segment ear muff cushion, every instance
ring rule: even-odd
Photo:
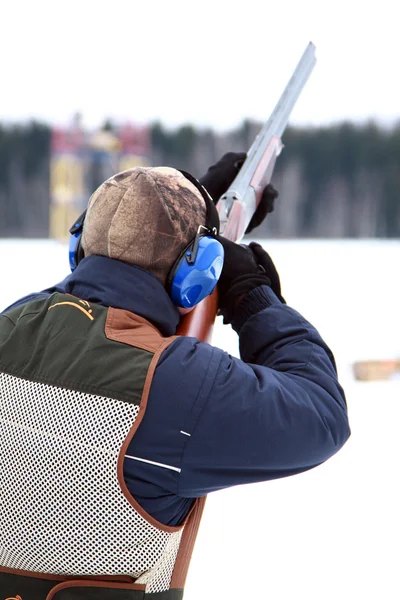
[[[70,235],[69,244],[69,262],[72,273],[79,263],[84,257],[84,253],[81,242],[81,238],[85,219],[87,211],[86,209],[78,218],[74,223],[69,230]]]
[[[72,272],[74,271],[78,263],[77,260],[77,251],[80,239],[80,233],[78,234],[71,234],[69,240],[69,262],[70,268]]]
[[[190,246],[185,249],[177,263],[171,282],[170,293],[172,300],[176,306],[187,308],[193,307],[207,296],[212,293],[217,283],[222,271],[224,255],[223,245],[212,236],[205,236],[200,238],[197,255],[194,264],[189,264],[186,259],[187,252],[190,250]]]

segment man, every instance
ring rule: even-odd
[[[54,287],[18,301],[0,316],[0,403],[1,442],[0,589],[4,597],[19,597],[23,600],[132,599],[176,600],[181,597],[190,555],[206,494],[221,488],[293,475],[321,464],[341,448],[349,436],[346,405],[331,352],[312,325],[283,301],[278,274],[269,255],[257,244],[238,246],[218,236],[218,214],[206,190],[189,175],[167,168],[135,168],[116,175],[101,185],[91,197],[87,211],[72,229],[71,275]],[[241,360],[194,338],[175,336],[181,314],[191,309],[219,283],[219,311],[239,334]],[[202,182],[215,200],[229,187],[244,157],[230,153],[208,171]],[[268,185],[250,229],[272,210],[276,192]]]

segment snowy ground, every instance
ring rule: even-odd
[[[185,599],[190,600],[254,597],[276,600],[400,600],[398,553],[400,534],[398,468],[400,445],[398,426],[400,419],[400,382],[361,383],[353,381],[350,366],[355,359],[400,357],[400,242],[364,241],[264,241],[281,273],[283,293],[288,303],[305,315],[320,331],[335,353],[341,381],[346,391],[353,436],[338,455],[313,471],[283,480],[236,488],[210,495],[189,574]],[[44,288],[68,274],[67,249],[57,242],[0,241],[0,310],[20,296]],[[214,331],[214,343],[237,356],[236,336],[218,321]]]

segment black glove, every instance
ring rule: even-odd
[[[222,236],[217,236],[224,248],[225,255],[223,269],[218,283],[219,297],[219,312],[224,318],[224,324],[231,323],[235,310],[242,299],[253,289],[262,285],[269,285],[281,301],[285,302],[281,294],[279,276],[272,260],[265,250],[259,244],[252,242],[249,246],[237,244],[228,240]]]
[[[216,204],[220,198],[229,188],[231,184],[236,177],[247,156],[246,153],[236,153],[230,152],[223,155],[223,157],[215,164],[210,166],[206,174],[198,180],[205,187],[213,199]]]
[[[260,202],[245,232],[247,234],[260,225],[264,220],[266,216],[274,210],[274,201],[279,197],[279,193],[270,182],[264,189]]]
[[[250,247],[257,263],[264,271],[267,274],[271,281],[270,286],[274,292],[281,302],[287,304],[281,293],[281,289],[280,278],[276,268],[271,258],[261,245],[255,242],[251,242],[248,246]]]
[[[211,166],[203,177],[199,181],[207,190],[213,199],[216,204],[220,198],[229,188],[243,164],[246,158],[246,153],[237,153],[229,152],[224,155],[216,164]],[[261,224],[267,214],[274,210],[274,203],[279,194],[272,184],[268,184],[265,188],[260,203],[247,228],[245,233],[249,233],[256,227]]]

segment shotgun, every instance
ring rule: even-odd
[[[270,182],[277,158],[283,147],[281,137],[286,127],[292,110],[316,62],[315,47],[310,41],[271,115],[259,132],[249,150],[246,159],[237,176],[225,194],[218,200],[217,207],[220,218],[220,233],[229,240],[239,242],[243,236],[260,202],[264,188]],[[178,328],[178,334],[197,337],[200,341],[206,341],[210,339],[214,322],[218,307],[217,288],[213,293],[197,305],[194,310],[183,318]]]

